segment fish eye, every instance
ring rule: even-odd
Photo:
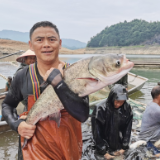
[[[116,64],[117,67],[120,66],[120,61],[118,60],[117,59]]]

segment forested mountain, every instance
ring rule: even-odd
[[[140,20],[136,19],[130,22],[124,21],[123,23],[121,22],[117,24],[107,27],[95,36],[93,36],[89,42],[88,41],[87,47],[95,47],[114,46],[127,46],[131,45],[148,44],[152,44],[156,43],[160,44],[160,22],[148,22],[144,20]]]

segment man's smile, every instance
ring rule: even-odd
[[[54,50],[50,51],[43,51],[40,53],[49,54],[53,52],[53,51]]]

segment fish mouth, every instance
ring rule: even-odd
[[[99,75],[101,81],[107,85],[110,85],[116,82],[128,73],[132,68],[133,67],[126,69],[121,71],[121,72],[116,73],[110,76],[106,77],[102,75]]]
[[[87,77],[85,78],[76,78],[79,79],[91,81],[95,81],[98,82],[98,79],[96,78]]]

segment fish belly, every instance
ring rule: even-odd
[[[29,124],[36,124],[39,120],[44,118],[55,113],[61,112],[59,111],[65,108],[63,106],[62,104],[54,90],[52,86],[53,85],[49,85],[40,96],[31,109],[27,117],[26,123],[27,122]]]

